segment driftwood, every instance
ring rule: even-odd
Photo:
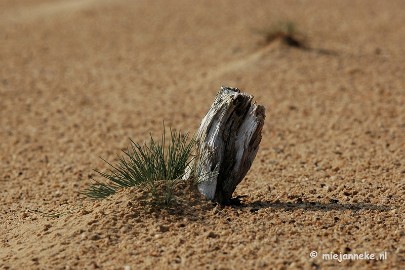
[[[202,121],[197,134],[197,140],[198,146],[197,157],[193,166],[193,170],[198,180],[198,190],[208,199],[223,204],[230,204],[233,192],[249,170],[258,150],[261,139],[261,133],[264,122],[265,114],[265,110],[263,106],[252,103],[253,96],[242,93],[236,88],[222,87],[209,111]]]

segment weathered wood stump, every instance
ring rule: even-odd
[[[223,86],[216,96],[215,100],[210,109],[202,121],[197,134],[197,156],[193,165],[194,172],[197,178],[199,191],[208,199],[223,204],[230,204],[233,192],[249,170],[258,150],[261,139],[261,133],[265,117],[265,108],[252,102],[253,97],[247,94],[241,93],[239,89]]]

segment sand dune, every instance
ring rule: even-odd
[[[0,184],[1,235],[0,269],[349,269],[401,269],[405,264],[405,166],[405,46],[405,2],[401,1],[220,1],[131,1],[3,0],[0,4]],[[245,195],[240,206],[221,207],[206,201],[185,184],[179,184],[180,199],[174,209],[157,210],[141,202],[142,192],[134,187],[101,202],[90,201],[78,193],[91,183],[92,168],[107,169],[100,157],[113,161],[120,150],[129,144],[128,137],[140,142],[148,139],[150,131],[157,136],[161,135],[162,123],[192,133],[197,129],[221,85],[234,86],[255,96],[255,100],[266,107],[267,114],[260,149],[249,173],[238,187],[235,195]],[[278,21],[293,22],[305,40],[305,49],[289,47],[279,39],[266,43],[263,31],[269,31]],[[387,255],[380,260],[328,260],[323,254],[366,254]],[[312,251],[318,252],[315,258],[309,257]]]

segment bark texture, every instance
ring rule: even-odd
[[[252,102],[253,97],[244,93],[241,93],[239,89],[223,86],[217,95],[210,109],[202,121],[197,134],[198,148],[198,153],[194,166],[194,170],[198,179],[198,189],[207,198],[221,204],[230,204],[233,192],[249,170],[258,150],[261,139],[261,133],[265,117],[265,110],[263,106],[256,104]]]

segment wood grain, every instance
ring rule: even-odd
[[[265,110],[263,106],[252,103],[253,97],[244,93],[241,93],[239,89],[228,87],[221,87],[210,109],[202,121],[197,134],[198,148],[198,157],[194,165],[198,173],[199,191],[209,199],[222,204],[229,204],[236,186],[241,182],[250,168],[258,150],[261,139],[261,133],[265,117]]]

